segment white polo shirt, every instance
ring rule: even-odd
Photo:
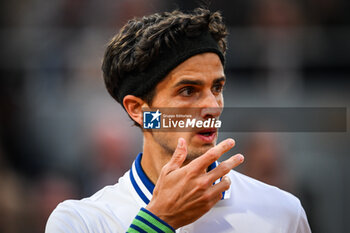
[[[275,187],[263,183],[232,170],[228,175],[231,180],[231,188],[224,193],[223,200],[219,201],[210,211],[193,223],[175,230],[176,232],[191,233],[189,232],[204,233],[233,233],[237,232],[244,233],[306,233],[311,232],[308,224],[306,215],[298,199],[292,195]],[[141,207],[145,207],[151,198],[154,186],[145,174],[141,166],[141,160],[142,154],[140,153],[134,162],[131,169],[113,186],[106,186],[91,197],[80,200],[68,200],[60,203],[50,216],[46,226],[46,233],[70,232],[74,233],[101,232],[106,233],[119,232],[126,232]],[[217,167],[217,162],[210,166],[209,170]]]

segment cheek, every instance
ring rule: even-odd
[[[221,107],[223,107],[224,103],[224,99],[222,94],[220,94],[217,98],[218,105]]]

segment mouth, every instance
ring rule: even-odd
[[[202,130],[196,133],[196,136],[203,141],[207,143],[210,143],[214,141],[216,137],[217,133],[217,129],[213,128],[215,129],[208,129]]]

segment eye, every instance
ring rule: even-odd
[[[222,93],[224,85],[223,87],[223,85],[219,83],[220,84],[215,84],[212,88],[212,92],[218,94]]]
[[[195,92],[196,91],[195,87],[191,86],[187,86],[182,88],[179,90],[179,93],[181,96],[188,97],[192,96]]]

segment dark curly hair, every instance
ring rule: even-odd
[[[122,82],[128,80],[128,74],[142,72],[146,70],[157,57],[164,46],[171,48],[179,37],[184,37],[193,38],[205,31],[209,32],[216,42],[221,52],[225,55],[227,30],[225,25],[219,12],[210,12],[208,9],[198,8],[190,13],[186,13],[176,10],[171,12],[157,13],[139,18],[135,18],[129,21],[111,40],[105,52],[102,68],[105,84],[107,89],[111,96],[121,104],[122,102],[116,93]],[[152,90],[139,97],[151,104],[154,94],[155,87]]]

